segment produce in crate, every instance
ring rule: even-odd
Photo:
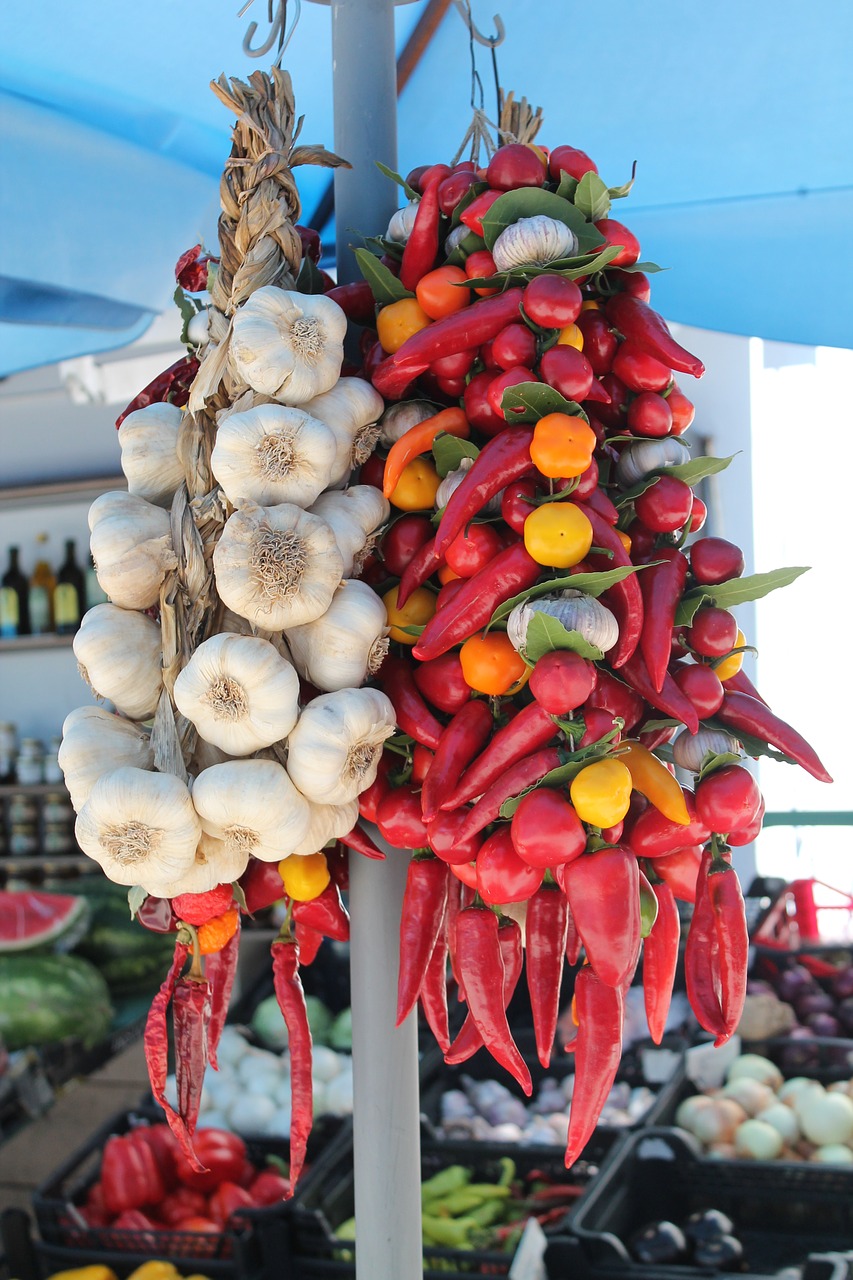
[[[696,902],[686,952],[687,990],[696,1017],[721,1045],[737,1028],[746,988],[747,936],[743,899],[729,851],[758,833],[765,805],[743,758],[765,754],[800,765],[821,781],[832,781],[812,748],[768,707],[740,669],[747,643],[731,609],[797,579],[801,567],[747,576],[741,549],[716,536],[687,541],[703,528],[705,509],[693,488],[732,460],[692,455],[684,437],[695,410],[673,375],[702,376],[702,361],[681,346],[649,303],[654,264],[641,262],[639,241],[610,211],[632,185],[608,189],[591,158],[570,145],[547,150],[532,142],[538,122],[516,108],[514,124],[487,160],[423,166],[398,179],[410,203],[357,255],[367,284],[341,301],[364,324],[366,287],[374,296],[376,337],[365,336],[365,368],[389,405],[380,424],[380,452],[361,471],[390,500],[393,518],[365,572],[388,606],[392,649],[377,678],[395,708],[400,733],[391,745],[410,757],[407,771],[388,765],[359,803],[389,842],[414,851],[402,911],[398,1021],[418,1000],[449,1063],[461,1061],[482,1042],[529,1094],[531,1080],[504,1013],[521,971],[521,919],[538,1057],[547,1066],[553,1049],[564,958],[585,957],[574,991],[576,1082],[565,1160],[576,1160],[592,1132],[620,1062],[623,997],[642,953],[649,1030],[659,1043],[666,1021],[680,940],[676,896]],[[469,1015],[460,1037],[450,1044],[444,975],[447,952]],[[681,787],[672,763],[694,775],[692,788]]]

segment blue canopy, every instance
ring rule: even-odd
[[[842,0],[816,0],[806,9],[790,0],[720,0],[713,6],[659,0],[652,6],[617,0],[601,7],[506,0],[499,6],[508,37],[497,53],[502,84],[544,108],[544,145],[568,142],[591,153],[608,182],[622,183],[638,161],[635,189],[613,212],[641,237],[644,257],[670,269],[655,279],[655,303],[671,319],[703,327],[799,343],[853,346],[853,259],[849,247],[853,210],[853,9]],[[214,245],[219,177],[229,146],[230,118],[208,87],[222,71],[245,78],[259,65],[240,50],[247,22],[255,16],[259,44],[268,27],[263,3],[238,20],[236,0],[210,0],[202,7],[157,0],[118,9],[99,0],[44,0],[40,6],[5,5],[0,13],[0,132],[4,165],[0,183],[0,374],[129,342],[169,303],[178,254],[200,240]],[[451,157],[470,120],[470,59],[466,28],[450,8],[399,100],[399,168]],[[332,146],[330,9],[306,3],[283,64],[292,70],[298,109],[306,118],[302,139]],[[329,182],[327,172],[304,167],[297,173],[307,218]],[[426,6],[423,1],[396,9],[398,48],[402,47]],[[477,47],[487,114],[495,115],[490,55]],[[474,16],[481,30],[492,31],[491,7],[475,1]]]

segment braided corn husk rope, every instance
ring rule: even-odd
[[[157,769],[185,778],[196,748],[197,733],[193,725],[175,710],[172,698],[173,683],[199,644],[220,630],[223,610],[215,589],[212,555],[224,524],[231,511],[212,474],[210,463],[219,413],[230,408],[248,388],[236,379],[228,359],[232,315],[256,289],[269,284],[293,289],[302,257],[301,241],[295,226],[302,208],[292,170],[303,163],[335,168],[348,162],[321,147],[296,144],[303,120],[297,119],[290,74],[274,67],[270,73],[255,71],[247,83],[222,76],[210,86],[236,117],[231,151],[220,183],[221,213],[218,226],[221,262],[210,282],[209,343],[196,375],[177,443],[186,478],[171,506],[171,536],[179,565],[167,577],[159,594],[164,688],[154,720],[151,740]]]

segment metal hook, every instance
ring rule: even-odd
[[[498,14],[493,16],[496,32],[495,36],[487,36],[482,34],[474,24],[469,2],[465,0],[451,0],[465,23],[473,40],[480,44],[493,50],[504,42],[506,33],[504,23]]]
[[[255,21],[251,22],[243,40],[242,47],[245,54],[253,58],[262,57],[271,50],[274,44],[278,41],[278,53],[273,65],[280,66],[283,55],[293,35],[301,15],[301,0],[294,0],[294,15],[289,27],[285,32],[285,25],[287,13],[287,0],[279,0],[274,16],[270,19],[272,23],[270,34],[261,46],[253,48],[251,44],[259,25]],[[238,17],[242,17],[254,1],[248,0],[238,12]]]

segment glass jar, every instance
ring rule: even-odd
[[[74,844],[72,831],[66,823],[49,823],[45,822],[43,837],[43,853],[51,855],[70,852]]]
[[[58,753],[62,740],[61,736],[54,736],[50,738],[44,759],[43,779],[46,784],[63,784],[64,776],[58,762]]]
[[[44,780],[44,748],[40,739],[26,738],[22,740],[16,764],[17,781],[23,786],[40,785]]]
[[[23,822],[13,822],[11,826],[8,845],[8,853],[10,857],[31,855],[38,851],[38,829],[36,824]]]

